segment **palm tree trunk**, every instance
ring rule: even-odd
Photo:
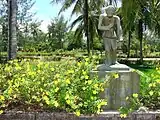
[[[92,56],[94,54],[93,43],[93,37],[94,36],[90,35],[90,47],[92,51]]]
[[[131,57],[130,56],[130,51],[131,39],[131,34],[132,34],[131,30],[129,30],[128,35],[128,51],[127,58]]]
[[[112,5],[112,0],[109,0],[109,5]]]
[[[158,26],[158,36],[160,39],[160,25],[158,24],[157,28]]]
[[[85,24],[84,22],[85,26],[85,34],[87,38],[87,47],[88,57],[90,54],[90,43],[89,34],[89,30],[88,17],[88,0],[84,0],[84,17],[85,21],[84,19]]]
[[[139,30],[138,35],[139,33],[140,46],[140,62],[142,65],[143,59],[143,42],[142,44],[143,40],[143,20],[141,18],[139,21]]]
[[[3,51],[7,51],[7,47],[8,35],[8,29],[6,23],[3,23],[2,26],[2,35],[3,47],[4,47]]]
[[[8,0],[8,58],[9,60],[14,59],[16,58],[17,48],[17,32],[16,34],[17,27],[16,29],[17,21],[17,15],[16,17],[17,13],[17,0]]]

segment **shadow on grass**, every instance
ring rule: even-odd
[[[134,62],[126,61],[120,61],[120,63],[125,64],[130,67],[141,71],[147,73],[151,71],[155,70],[155,69],[159,63],[159,62],[154,61],[150,61],[146,62],[146,61],[141,64],[139,61]]]

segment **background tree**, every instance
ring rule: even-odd
[[[18,36],[16,37],[17,41],[16,39],[16,44],[21,47],[22,47],[23,42],[24,42],[26,40],[24,39],[23,39],[22,35],[23,31],[24,33],[25,24],[23,23],[28,23],[32,18],[34,14],[29,12],[30,8],[31,9],[35,2],[32,1],[34,0],[17,0],[16,2],[16,6],[13,7],[16,7],[16,34],[15,36]],[[8,43],[10,43],[12,42],[8,42],[8,28],[9,24],[8,23],[9,19],[8,19],[9,17],[8,12],[9,14],[9,9],[12,7],[9,7],[10,3],[8,2],[13,2],[15,1],[4,0],[0,0],[0,19],[1,21],[0,26],[2,26],[2,33],[1,40],[0,40],[2,44],[1,49],[2,47],[1,51],[7,51],[7,47]],[[10,51],[8,48],[8,52]],[[12,15],[11,13],[10,15]],[[11,23],[10,25],[12,25]],[[15,33],[12,33],[14,34],[15,34]],[[12,38],[11,36],[10,38]],[[24,40],[24,41],[21,41],[23,40]]]
[[[65,35],[67,31],[67,20],[66,22],[63,16],[59,17],[61,18],[55,18],[55,19],[51,21],[51,23],[48,27],[48,33],[49,37],[48,39],[50,43],[50,45],[52,48],[52,50],[61,49],[63,49],[63,43],[65,39]]]
[[[86,42],[87,40],[87,46],[88,56],[90,53],[90,46],[92,45],[91,41],[93,41],[92,36],[93,31],[97,31],[92,29],[94,28],[91,28],[90,22],[91,23],[93,23],[93,20],[91,16],[90,16],[91,14],[89,16],[89,11],[91,12],[91,7],[92,5],[96,5],[97,6],[93,8],[99,9],[96,11],[100,11],[100,10],[105,3],[105,1],[103,0],[99,1],[89,0],[91,1],[85,0],[72,0],[74,1],[66,0],[52,0],[52,3],[59,2],[63,2],[63,5],[60,11],[60,12],[64,11],[69,8],[72,4],[75,4],[72,12],[71,16],[74,14],[81,14],[77,18],[73,23],[71,26],[72,27],[76,25],[78,23],[79,23],[78,27],[75,33],[76,36],[79,36],[76,38],[83,37],[82,33],[83,34],[84,33],[87,39]],[[96,9],[92,9],[93,12]],[[95,25],[94,23],[93,25]]]

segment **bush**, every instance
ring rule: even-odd
[[[160,109],[160,67],[157,67],[156,70],[152,70],[151,72],[147,73],[147,75],[145,74],[141,74],[141,84],[140,88],[141,86],[140,95],[140,99],[144,106],[148,107],[149,108],[154,110],[156,109]]]
[[[36,61],[38,60],[31,61],[27,60],[17,61],[18,60],[11,61],[7,64],[3,65],[0,65],[0,105],[1,109],[6,110],[13,108],[22,104],[24,109],[27,105],[26,111],[35,106],[36,108],[54,110],[64,110],[68,112],[75,112],[78,116],[81,113],[95,113],[100,112],[101,106],[106,104],[106,100],[99,99],[99,93],[105,89],[103,87],[105,82],[98,80],[96,76],[90,76],[91,65],[90,61],[87,57],[84,61],[78,62],[66,62],[62,63],[46,62]]]
[[[126,115],[136,110],[141,111],[145,111],[143,112],[150,110],[159,110],[160,108],[160,67],[155,68],[157,69],[152,69],[152,71],[145,73],[138,71],[137,71],[141,76],[140,88],[140,92],[139,94],[135,93],[132,95],[127,97],[126,100],[128,101],[129,105],[126,107],[121,107],[119,110],[121,114],[121,115],[126,117]]]

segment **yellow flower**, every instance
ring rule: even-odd
[[[49,105],[49,98],[47,96],[43,96],[43,99],[46,103],[47,104]]]
[[[150,82],[149,87],[152,87],[152,84]]]
[[[98,88],[98,84],[94,84],[94,87],[97,88]]]
[[[74,70],[69,70],[67,71],[69,75],[70,73],[73,74],[74,72]]]
[[[17,97],[16,93],[14,96],[13,94],[13,98],[17,98]]]
[[[59,78],[60,76],[60,74],[56,74],[55,77]]]
[[[84,76],[85,75],[88,73],[85,71],[82,72]]]
[[[127,114],[120,114],[121,119],[122,118],[126,118],[127,116]]]
[[[66,100],[71,97],[68,95],[70,94],[66,94],[65,98]]]
[[[89,80],[88,83],[89,85],[92,84],[92,80]]]
[[[78,62],[77,65],[80,66],[81,66],[81,62]]]
[[[37,73],[41,73],[40,69],[39,71],[38,69]]]
[[[57,107],[59,106],[59,103],[56,101],[54,101],[54,106]]]
[[[136,93],[134,94],[133,95],[134,98],[138,98],[138,94]]]
[[[86,87],[82,87],[83,90],[86,90]]]
[[[84,59],[87,61],[89,61],[89,58]]]
[[[90,77],[87,75],[86,74],[85,79],[88,79]]]
[[[94,98],[93,96],[90,97],[92,101]]]
[[[97,90],[96,92],[94,89],[93,94],[97,94]]]
[[[136,70],[134,69],[132,69],[131,72],[136,72]]]
[[[5,111],[2,110],[0,110],[0,114],[1,114]]]
[[[70,100],[66,100],[67,104],[70,104],[72,102]]]
[[[16,70],[20,70],[23,69],[19,66],[16,66],[15,68]]]
[[[9,88],[8,93],[9,94],[11,94],[13,90],[11,89],[13,88]]]
[[[155,81],[160,84],[160,79],[158,80]]]
[[[4,96],[0,95],[0,101],[4,101],[5,100]]]
[[[119,78],[119,74],[115,73],[117,74],[114,74],[114,77],[115,79]]]
[[[152,86],[155,87],[156,87],[156,83],[153,83]]]
[[[69,79],[67,79],[64,81],[68,84],[70,84],[71,83]]]
[[[98,57],[94,55],[92,56],[94,60],[95,59]]]
[[[130,98],[127,96],[126,99],[127,100]]]
[[[151,91],[148,93],[152,96],[154,93],[155,92]]]
[[[79,116],[80,116],[80,111],[78,110],[76,110],[76,115]]]
[[[59,82],[59,80],[55,80],[54,83],[56,86]]]
[[[53,68],[51,68],[52,73],[55,69]]]
[[[150,82],[149,87],[156,87],[156,83],[151,83]]]
[[[102,93],[104,90],[104,88],[101,88]]]
[[[55,92],[58,92],[59,88],[57,87],[56,86]]]
[[[85,62],[85,66],[88,66],[90,64],[87,62]]]

